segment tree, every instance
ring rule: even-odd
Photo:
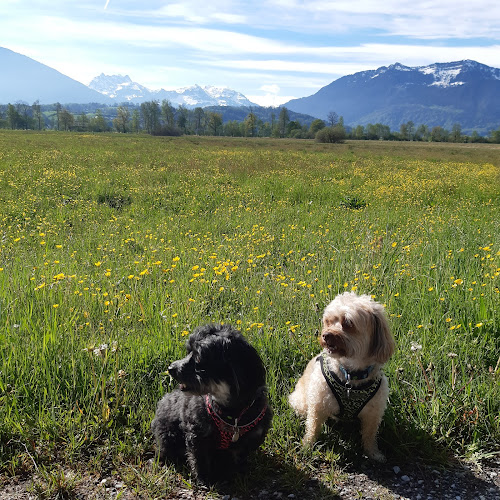
[[[455,123],[452,128],[450,139],[452,143],[453,142],[456,143],[463,142],[461,130],[461,126],[459,123]]]
[[[287,137],[300,138],[304,135],[302,133],[302,128],[301,124],[297,121],[289,121],[286,128],[286,135]]]
[[[281,107],[280,112],[278,119],[278,129],[279,137],[285,137],[287,131],[287,127],[289,120],[290,120],[288,111],[286,107]]]
[[[65,131],[67,131],[71,130],[74,124],[74,116],[65,108],[61,110],[59,119],[62,126]]]
[[[203,132],[203,126],[204,113],[205,115],[203,108],[199,107],[196,107],[193,112],[194,124],[194,130],[197,135],[201,135],[199,134]]]
[[[132,113],[131,121],[131,125],[130,125],[132,132],[138,133],[140,131],[141,127],[140,117],[140,113],[138,109],[134,109]]]
[[[365,131],[363,126],[361,125],[357,125],[355,129],[354,129],[352,133],[352,137],[359,140],[364,138],[365,134]]]
[[[61,104],[58,101],[55,106],[56,106],[56,129],[59,130],[60,130],[60,115],[62,108]]]
[[[141,103],[140,108],[143,121],[145,129],[148,134],[152,134],[156,133],[159,127],[159,114],[160,116],[159,102],[156,100]]]
[[[316,142],[329,143],[340,143],[344,142],[346,135],[344,127],[343,127],[338,124],[333,127],[325,127],[318,131],[316,135]]]
[[[113,120],[113,124],[117,132],[126,133],[128,129],[128,124],[130,117],[130,112],[128,107],[122,106],[117,107],[117,117]]]
[[[90,119],[89,124],[89,129],[94,132],[103,132],[107,131],[108,127],[101,110],[97,109],[95,113],[95,116]]]
[[[77,130],[82,131],[87,131],[89,127],[89,119],[86,113],[82,112],[76,119],[76,124]]]
[[[309,129],[309,133],[310,133],[312,137],[314,137],[318,131],[325,127],[325,123],[324,121],[319,119],[316,119],[311,122]]]
[[[338,123],[339,119],[339,115],[334,111],[330,111],[327,116],[328,123],[330,126],[331,127],[335,126]]]
[[[413,121],[409,121],[406,123],[402,123],[400,126],[400,134],[401,140],[410,141],[414,139],[415,128],[414,123]]]
[[[16,102],[16,109],[18,113],[20,120],[18,126],[19,126],[26,130],[31,128],[31,120],[32,122],[31,112],[32,110],[30,106],[22,102]]]
[[[250,112],[246,117],[244,121],[245,135],[246,136],[255,137],[256,135],[256,129],[257,119],[256,115],[252,112]]]
[[[37,125],[37,129],[40,130],[42,129],[43,115],[41,111],[41,105],[40,105],[38,100],[37,100],[32,104],[32,108],[35,121]]]
[[[231,121],[227,121],[224,125],[224,130],[223,134],[226,136],[233,137],[240,137],[244,135],[242,131],[242,126],[243,124],[235,120],[229,120]]]
[[[170,102],[170,101],[164,99],[162,102],[161,107],[161,116],[163,123],[169,127],[174,127],[174,109]]]
[[[471,135],[470,138],[470,142],[475,143],[482,143],[487,142],[485,137],[481,136],[476,130],[474,130]]]
[[[445,142],[448,140],[449,132],[440,126],[435,126],[431,131],[430,137],[432,142]]]
[[[420,141],[429,141],[430,137],[429,127],[428,129],[427,125],[421,124],[417,129],[415,133],[415,140]]]
[[[208,126],[210,129],[212,133],[212,135],[216,136],[219,134],[217,133],[223,122],[222,115],[219,113],[213,112],[209,112],[208,117]]]
[[[177,115],[177,124],[184,134],[187,132],[188,118],[188,111],[186,107],[182,105],[181,104],[178,108]]]
[[[490,132],[490,139],[492,143],[500,144],[500,127],[499,129]]]
[[[13,105],[9,103],[7,109],[7,120],[9,125],[12,130],[18,128],[21,118],[19,114],[14,105]]]

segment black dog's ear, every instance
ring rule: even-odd
[[[251,393],[256,391],[258,387],[265,385],[265,369],[261,359],[254,347],[249,344],[245,339],[241,337],[231,343],[230,347],[227,352],[227,360],[231,368],[234,379],[234,384],[238,394]]]

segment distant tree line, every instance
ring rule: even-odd
[[[95,103],[62,105],[58,103],[43,106],[37,101],[30,105],[19,102],[14,104],[0,105],[0,129],[49,130],[91,132],[145,133],[162,136],[199,135],[245,137],[263,137],[309,139],[315,139],[319,142],[339,143],[347,139],[362,140],[424,141],[431,142],[487,142],[500,143],[500,127],[490,133],[489,137],[484,137],[475,131],[470,135],[463,134],[460,124],[453,124],[451,131],[437,125],[431,128],[424,124],[417,126],[411,121],[401,124],[399,131],[393,131],[386,125],[378,123],[349,127],[344,125],[343,117],[332,111],[328,113],[326,120],[314,119],[307,124],[290,118],[290,114],[286,106],[272,110],[267,120],[260,118],[257,112],[251,109],[243,119],[223,119],[223,113],[200,107],[189,109],[181,105],[176,108],[167,100],[162,101],[152,100],[138,105],[126,103],[116,106],[109,106]]]

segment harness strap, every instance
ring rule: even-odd
[[[207,411],[214,422],[219,432],[219,442],[218,449],[228,449],[232,443],[236,442],[242,436],[252,429],[262,420],[268,409],[268,405],[266,403],[258,416],[252,421],[242,426],[238,425],[238,422],[244,414],[252,405],[245,408],[235,420],[234,424],[225,421],[216,411],[212,403],[210,395],[205,395],[205,400]]]
[[[327,383],[339,405],[339,413],[336,417],[343,420],[351,420],[357,417],[366,404],[374,397],[380,387],[382,379],[381,376],[369,382],[359,385],[353,387],[350,383],[350,377],[346,377],[346,382],[342,382],[336,374],[328,369],[324,352],[316,358],[320,363],[322,373]]]

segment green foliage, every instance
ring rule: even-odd
[[[319,130],[316,134],[315,138],[316,142],[329,143],[343,143],[346,137],[346,133],[344,127],[340,126],[341,125],[337,125],[332,127],[325,127]]]
[[[322,309],[337,293],[348,289],[370,294],[386,305],[399,350],[387,365],[392,399],[381,432],[381,446],[390,457],[415,456],[435,460],[445,453],[475,458],[498,452],[500,438],[499,295],[500,249],[498,245],[500,192],[497,155],[493,145],[391,143],[354,141],[332,147],[311,141],[211,138],[170,138],[119,134],[0,132],[0,231],[3,236],[0,257],[0,468],[8,475],[45,470],[45,486],[36,486],[43,494],[70,493],[74,486],[65,466],[98,473],[107,467],[118,468],[130,487],[147,489],[151,496],[167,495],[180,476],[147,463],[154,450],[149,428],[159,397],[174,386],[165,371],[170,361],[183,355],[186,336],[195,326],[212,321],[230,322],[239,328],[260,352],[268,369],[269,392],[276,417],[262,452],[267,461],[258,465],[263,475],[286,469],[289,482],[305,483],[313,474],[330,486],[343,463],[359,460],[357,444],[339,446],[340,436],[332,426],[321,435],[322,444],[311,451],[299,450],[303,427],[285,399],[309,359],[320,350],[316,340]]]

